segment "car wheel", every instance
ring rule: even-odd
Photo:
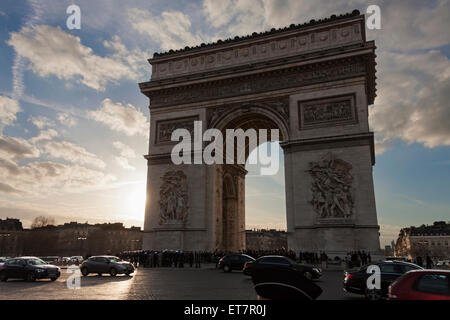
[[[110,271],[110,275],[114,277],[115,276],[117,275],[117,270],[115,268],[111,268]]]
[[[232,271],[230,266],[228,265],[224,265],[223,270],[224,272],[228,272],[227,273]]]
[[[382,299],[382,295],[381,290],[373,289],[372,290],[366,289],[365,294],[366,299],[374,301],[380,300]]]
[[[0,281],[2,282],[6,282],[8,279],[6,275],[6,272],[0,272]]]
[[[27,280],[29,282],[34,282],[36,279],[35,274],[33,272],[29,272],[27,275],[26,281]]]
[[[52,282],[57,280],[59,278],[55,277],[53,277],[49,279],[52,281]]]
[[[126,272],[125,274],[128,276],[130,276],[132,272]]]
[[[304,275],[307,279],[312,280],[312,276],[313,277],[311,272],[306,271],[305,273],[304,271]]]
[[[89,273],[87,268],[86,267],[82,267],[84,268],[81,268],[81,272],[83,276],[88,276]]]

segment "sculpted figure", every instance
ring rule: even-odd
[[[162,178],[163,182],[160,189],[160,224],[176,224],[185,222],[188,215],[188,203],[187,180],[186,175],[181,171],[168,171]]]
[[[330,152],[322,160],[310,163],[310,169],[308,171],[313,179],[311,187],[312,197],[310,202],[320,219],[333,218],[348,218],[352,216],[353,212],[353,202],[351,193],[351,189],[353,178],[350,172],[352,165],[340,159],[336,159]]]

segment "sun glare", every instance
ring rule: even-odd
[[[127,220],[137,220],[144,221],[144,215],[146,196],[146,186],[145,182],[141,182],[126,187],[127,191],[126,190],[126,195],[122,204],[121,203],[123,214]]]

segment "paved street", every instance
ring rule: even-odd
[[[141,299],[159,300],[170,299],[182,300],[193,299],[220,299],[227,300],[240,299],[251,300],[256,298],[251,279],[240,272],[227,273],[214,269],[214,266],[205,266],[201,269],[190,268],[178,269],[173,268],[139,269],[132,277],[124,276],[115,277],[91,275],[87,277],[81,277],[81,288],[77,290],[67,289],[66,281],[71,274],[62,268],[62,275],[57,281],[41,280],[31,283],[19,280],[10,280],[5,283],[0,281],[0,299],[83,299],[87,300],[106,299],[136,300]],[[342,292],[342,271],[325,271],[323,277],[316,283],[325,291],[318,299],[362,299],[359,296]]]

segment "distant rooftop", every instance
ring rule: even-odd
[[[297,30],[330,22],[341,20],[360,15],[360,11],[356,9],[351,12],[352,13],[347,13],[338,15],[332,14],[329,18],[317,19],[319,20],[312,19],[308,22],[301,24],[292,24],[288,27],[280,28],[273,28],[269,31],[261,32],[259,33],[255,32],[250,35],[242,36],[241,37],[237,36],[236,37],[205,44],[205,42],[197,46],[193,46],[191,47],[187,46],[183,49],[175,50],[172,49],[168,51],[159,53],[157,52],[154,53],[153,58],[163,57],[174,54],[179,53],[193,51],[210,47],[218,46],[223,44],[236,43],[250,39],[255,39],[269,35],[284,32],[290,30]]]

